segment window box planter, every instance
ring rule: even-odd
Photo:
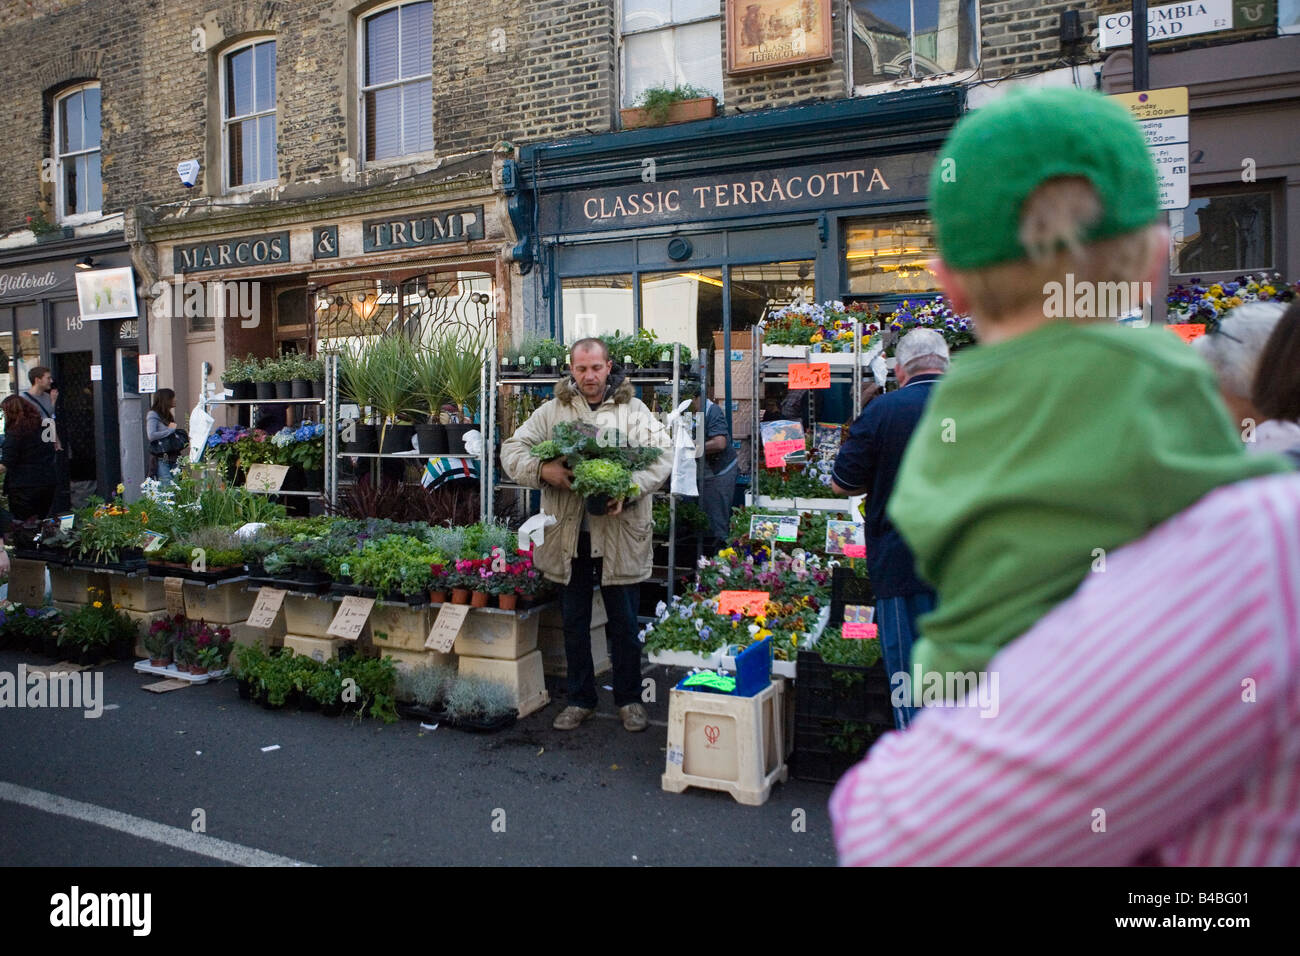
[[[716,99],[711,96],[680,101],[669,105],[667,118],[661,123],[654,120],[649,110],[641,108],[630,108],[620,110],[623,130],[675,124],[711,118],[716,115]]]

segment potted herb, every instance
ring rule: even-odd
[[[679,85],[671,88],[664,86],[653,87],[644,91],[638,99],[635,107],[620,110],[623,128],[630,129],[667,125],[714,117],[716,110],[716,98],[706,90],[689,85]]]
[[[445,710],[447,718],[455,728],[479,732],[488,732],[503,729],[514,724],[518,717],[511,690],[502,684],[475,676],[459,676],[446,693]]]
[[[445,718],[444,703],[448,692],[457,679],[454,668],[439,664],[427,664],[403,670],[398,673],[394,688],[397,711],[400,716],[416,719],[437,721]]]
[[[414,346],[408,338],[401,334],[390,334],[380,338],[370,346],[370,398],[376,414],[380,420],[380,453],[385,454],[410,452],[415,426],[398,422],[399,417],[408,413],[413,406],[416,381],[416,356]]]
[[[116,606],[109,603],[107,594],[100,589],[91,589],[92,602],[67,615],[57,645],[74,649],[79,653],[78,663],[90,665],[96,664],[105,656],[110,655],[117,659],[127,659],[132,656],[136,632],[135,622]]]
[[[293,397],[292,378],[294,374],[294,368],[291,355],[267,360],[269,380],[274,384],[274,398],[279,399],[289,399]]]
[[[474,419],[478,409],[483,359],[484,332],[471,334],[465,339],[461,338],[463,331],[448,332],[436,343],[443,367],[445,392],[450,403],[456,407],[457,421],[447,425],[448,454],[465,454],[464,434],[475,428]]]
[[[310,393],[312,398],[317,400],[325,398],[325,367],[323,359],[319,357],[302,358],[302,369],[310,384]]]
[[[251,399],[256,395],[251,376],[251,370],[256,364],[257,360],[250,355],[244,359],[233,357],[227,360],[222,376],[223,387],[232,392],[231,400],[242,401]]]
[[[342,699],[343,679],[334,662],[329,661],[318,667],[313,674],[305,689],[306,695],[318,705],[321,712],[324,716],[335,717],[341,715],[344,703]]]
[[[248,369],[248,374],[255,390],[254,399],[259,400],[270,400],[276,398],[276,389],[274,378],[276,371],[274,362],[268,359],[263,360],[253,360]]]
[[[631,479],[631,474],[626,467],[617,462],[605,459],[588,459],[577,463],[573,468],[574,479],[572,485],[572,490],[585,498],[587,513],[593,515],[605,515],[611,502],[634,496],[640,491]]]
[[[268,658],[259,645],[246,645],[240,644],[232,655],[232,669],[238,683],[238,691],[241,699],[250,700],[254,697],[254,689],[260,685],[261,672]]]
[[[290,398],[312,399],[312,381],[315,371],[311,361],[304,356],[295,353],[287,356],[281,361],[283,375],[288,375],[290,382]]]

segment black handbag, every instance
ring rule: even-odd
[[[189,443],[189,438],[186,432],[181,429],[177,429],[169,435],[161,439],[150,441],[150,450],[154,455],[161,456],[175,455],[187,447]]]

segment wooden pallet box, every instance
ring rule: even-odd
[[[107,593],[111,593],[108,574],[50,565],[46,565],[50,575],[52,601],[71,603],[79,606],[88,603],[90,587],[98,588]]]
[[[540,614],[521,615],[516,613],[477,609],[471,611],[465,620],[454,646],[455,653],[462,656],[517,660],[535,651],[537,647]]]
[[[393,650],[422,651],[436,612],[427,607],[411,608],[398,605],[377,605],[372,609],[368,623],[372,644],[382,652]]]
[[[534,651],[518,660],[461,656],[458,663],[459,673],[463,676],[479,676],[504,685],[511,690],[515,706],[521,718],[541,709],[550,701],[545,685],[541,651]]]
[[[290,593],[285,596],[283,603],[283,614],[286,632],[294,634],[324,636],[338,610],[338,604],[326,597]]]
[[[166,608],[163,580],[141,577],[115,576],[111,578],[110,591],[113,602],[127,610],[146,612]]]
[[[291,649],[297,654],[309,657],[319,662],[337,658],[339,649],[348,642],[342,638],[330,638],[293,634],[286,634],[283,639],[283,646]]]
[[[247,620],[256,597],[255,593],[245,589],[244,582],[225,582],[212,588],[196,582],[187,582],[184,591],[187,617],[193,620],[203,620],[209,623],[225,624],[242,623]]]

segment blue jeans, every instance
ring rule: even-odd
[[[916,619],[935,608],[935,593],[928,592],[900,597],[878,599],[876,607],[876,621],[886,671],[890,678],[891,691],[895,689],[894,675],[911,671],[912,646],[916,636]],[[913,687],[912,706],[905,707],[893,706],[896,729],[905,730],[919,709],[915,704],[919,696],[917,688]]]
[[[572,561],[570,582],[560,591],[567,667],[567,692],[569,705],[593,709],[598,705],[591,649],[591,619],[594,588],[600,584],[602,560],[590,558],[590,535],[580,534],[578,554]],[[613,682],[615,704],[619,707],[640,702],[642,644],[637,640],[639,585],[614,586],[602,585],[601,591],[608,617],[606,628],[614,673]]]
[[[157,458],[156,473],[156,478],[164,486],[172,484],[172,467],[164,456]]]

